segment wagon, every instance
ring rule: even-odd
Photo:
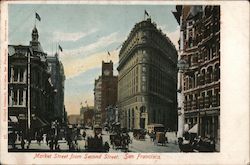
[[[94,126],[94,135],[102,134],[102,128],[99,126]]]
[[[102,137],[97,137],[97,136],[95,137],[88,137],[86,141],[85,147],[86,151],[91,152],[107,152],[103,144],[103,140]]]
[[[166,143],[166,139],[165,134],[164,132],[156,132],[156,139],[155,140],[156,144],[160,144],[159,143],[163,145],[167,144]]]
[[[146,131],[143,129],[134,129],[133,132],[133,137],[137,140],[145,140]]]
[[[113,148],[115,149],[119,149],[128,150],[129,146],[130,141],[131,143],[129,135],[124,133],[125,134],[121,133],[123,134],[111,134],[110,137],[110,142]]]

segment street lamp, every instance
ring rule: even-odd
[[[179,60],[177,64],[178,72],[178,85],[177,90],[178,112],[178,137],[182,137],[183,136],[184,126],[184,94],[182,88],[182,80],[183,74],[187,69],[188,71],[189,66],[188,62],[184,59],[179,56],[180,59]]]

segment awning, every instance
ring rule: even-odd
[[[9,116],[9,117],[11,121],[12,122],[17,123],[18,121],[17,117],[15,116]]]
[[[192,133],[198,133],[198,124],[196,124],[187,132]]]
[[[45,124],[47,123],[45,122],[41,119],[38,117],[36,117],[36,119],[32,121],[32,127],[35,128],[44,127],[48,125],[49,124]]]

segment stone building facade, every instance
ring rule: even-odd
[[[47,54],[43,51],[39,41],[38,40],[39,35],[36,26],[32,31],[32,40],[30,41],[30,45],[26,46],[20,45],[9,45],[8,48],[8,114],[9,120],[8,125],[18,131],[22,131],[24,134],[28,133],[28,127],[31,135],[39,129],[48,125],[53,118],[54,112],[53,104],[54,100],[54,89],[51,82],[50,75],[48,71]],[[30,112],[30,123],[29,125],[28,118],[28,112]]]
[[[184,123],[189,125],[190,128],[197,124],[198,126],[198,134],[203,137],[211,137],[215,138],[217,151],[219,150],[220,138],[220,6],[177,6],[174,14],[180,26],[180,58],[186,61],[188,65],[188,69],[184,70],[181,78],[183,95]]]
[[[94,124],[94,107],[92,106],[89,106],[85,107],[81,107],[80,111],[81,123],[82,124],[86,126],[92,127]]]
[[[107,122],[107,108],[110,106],[115,106],[117,103],[117,76],[114,76],[113,73],[113,61],[107,62],[102,61],[102,74],[96,81],[95,79],[94,98],[95,120],[95,124],[103,125],[103,124]]]
[[[55,91],[54,106],[54,118],[61,123],[65,123],[64,102],[64,86],[65,80],[64,69],[62,64],[58,57],[58,53],[57,53],[53,56],[47,56],[47,60],[49,68],[49,71],[51,75],[51,82],[53,86]]]
[[[151,22],[151,18],[136,24],[130,33],[127,39],[123,44],[119,54],[118,79],[118,99],[119,119],[123,127],[130,129],[147,128],[147,124],[157,123],[161,123],[168,129],[177,130],[177,97],[176,93],[177,83],[177,52],[174,46],[167,36],[161,32],[161,30],[157,28],[156,24]]]
[[[94,89],[94,124],[99,125],[101,125],[101,99],[102,89],[102,85],[101,76],[99,76],[99,78],[95,80]]]

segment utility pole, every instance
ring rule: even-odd
[[[28,90],[28,98],[27,113],[27,119],[28,129],[28,133],[30,132],[31,124],[31,112],[30,105],[31,101],[30,98],[31,100],[30,93],[30,64],[31,66],[30,62],[31,60],[30,53],[28,53],[28,64],[27,68],[28,74],[27,80],[28,78],[27,82]]]

